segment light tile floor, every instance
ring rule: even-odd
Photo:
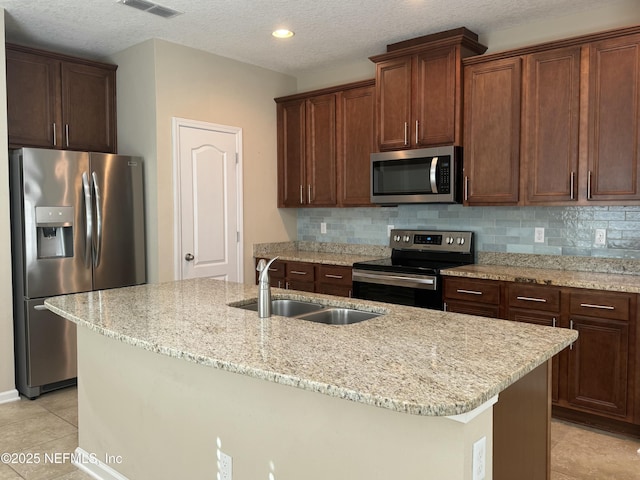
[[[77,446],[77,390],[73,387],[44,395],[32,401],[26,399],[0,405],[0,453],[30,454],[41,459],[40,464],[14,463],[0,463],[0,480],[87,480],[91,478],[59,455],[55,462],[45,462],[45,453],[72,454]],[[552,420],[551,465],[551,480],[640,480],[640,440],[612,434],[559,421]]]

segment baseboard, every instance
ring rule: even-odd
[[[19,392],[15,389],[4,392],[0,392],[0,404],[16,401],[20,399]]]
[[[75,454],[72,463],[78,468],[95,479],[100,480],[128,480],[128,478],[123,475],[105,463],[104,463],[94,454],[90,454],[80,447],[76,447]]]

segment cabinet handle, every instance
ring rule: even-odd
[[[404,122],[404,145],[407,146],[408,144],[408,123],[406,122]]]
[[[343,279],[343,277],[342,275],[326,274],[325,275],[326,278],[339,279]]]
[[[309,183],[308,188],[308,204],[310,205],[312,203],[311,200],[311,186]]]
[[[570,181],[570,199],[573,200],[575,199],[575,192],[574,194],[575,188],[575,172],[573,171],[571,172]]]
[[[573,320],[570,320],[570,328],[571,330],[575,329],[573,327]],[[574,349],[573,348],[573,341],[570,345],[570,350]]]
[[[289,281],[285,282],[285,289],[287,289],[288,291],[289,287],[289,282],[287,282]]]
[[[304,188],[302,184],[300,186],[300,204],[303,204],[304,202],[303,192]]]
[[[465,176],[464,185],[464,201],[467,201],[468,199],[468,190],[469,180],[468,176]]]
[[[592,197],[591,186],[592,173],[589,169],[588,173],[587,192],[587,198],[589,201]]]
[[[601,305],[591,304],[581,303],[580,306],[584,308],[590,308],[608,310],[615,310],[614,306]]]
[[[67,124],[65,124],[65,131],[66,143],[66,147],[69,147],[69,125]]]
[[[56,129],[56,124],[55,122],[52,124],[53,128],[53,146],[57,146]]]
[[[273,272],[277,272],[278,270],[278,268],[269,267],[268,270],[268,271]]]
[[[309,272],[297,271],[290,271],[289,273],[297,275],[305,275]]]
[[[535,302],[546,303],[547,301],[546,299],[538,298],[531,297],[517,296],[517,300],[528,301]]]
[[[554,327],[554,329],[557,325],[557,321],[556,317],[553,317],[552,322],[552,327]]]
[[[348,293],[348,297],[351,298],[352,298],[352,290],[350,289]]]
[[[419,122],[420,121],[416,120],[415,125],[415,140],[416,146],[419,142]]]
[[[445,301],[443,304],[443,311],[445,311],[446,313],[447,309],[447,304]]]
[[[482,295],[483,293],[479,291],[468,290],[464,289],[457,289],[457,293],[469,294],[476,295]]]

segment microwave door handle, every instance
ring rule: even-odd
[[[431,162],[430,175],[431,193],[437,194],[438,192],[436,172],[437,172],[438,157],[433,157]]]

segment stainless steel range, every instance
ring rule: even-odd
[[[475,263],[474,237],[473,232],[465,231],[402,230],[391,230],[390,240],[391,258],[354,263],[353,268],[353,296],[357,298],[441,310],[443,309],[441,270],[453,267]]]

